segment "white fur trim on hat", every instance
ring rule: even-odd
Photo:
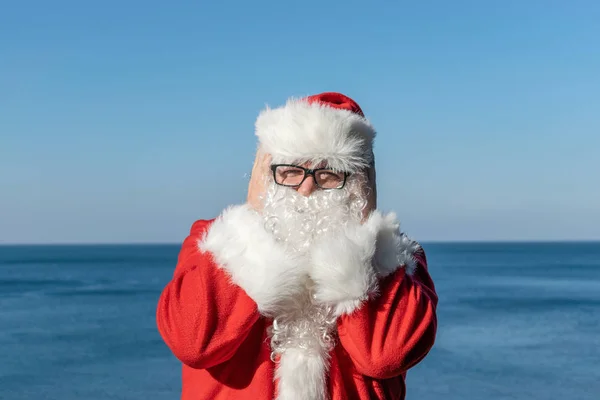
[[[345,109],[337,109],[318,102],[310,103],[302,99],[289,99],[285,106],[273,109],[267,108],[261,112],[256,121],[256,134],[259,140],[260,147],[273,158],[273,163],[295,163],[310,162],[314,164],[326,161],[330,167],[342,171],[354,172],[373,163],[373,142],[376,132],[374,128],[364,117]]]

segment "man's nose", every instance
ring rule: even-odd
[[[297,188],[297,192],[306,197],[310,196],[317,188],[316,184],[313,177],[313,176],[308,175],[310,176],[307,176],[303,183]]]

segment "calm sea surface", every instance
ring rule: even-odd
[[[519,399],[600,400],[600,243],[497,244],[424,244],[440,298],[438,339],[427,359],[410,371],[407,379],[409,400]],[[0,399],[108,400],[113,399],[178,399],[180,389],[180,365],[162,342],[155,325],[155,308],[159,294],[172,275],[179,246],[0,246]]]

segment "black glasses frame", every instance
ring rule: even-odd
[[[322,190],[338,190],[343,189],[345,185],[348,177],[351,173],[343,172],[344,178],[340,186],[333,188],[325,188],[321,186],[318,182],[316,178],[315,173],[325,170],[332,171],[332,168],[324,168],[310,169],[302,167],[297,165],[291,164],[272,164],[271,169],[273,176],[274,182],[278,185],[288,187],[293,187],[295,188],[301,186],[308,176],[312,176],[313,180],[318,188]],[[282,184],[277,182],[276,171],[278,167],[291,167],[300,169],[304,171],[304,176],[302,180],[297,184],[291,185]]]

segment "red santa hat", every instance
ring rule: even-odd
[[[373,141],[377,132],[365,117],[359,105],[352,99],[340,93],[327,92],[298,99],[290,98],[284,106],[272,109],[268,107],[259,114],[255,126],[260,148],[272,156],[273,163],[297,163],[310,162],[316,164],[326,161],[330,167],[342,171],[355,172],[373,163]]]

